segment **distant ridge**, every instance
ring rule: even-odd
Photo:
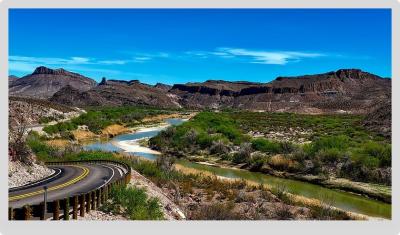
[[[138,80],[117,80],[104,78],[98,84],[92,79],[61,69],[54,70],[44,67],[38,67],[32,74],[16,79],[10,85],[10,94],[15,95],[49,99],[54,102],[76,106],[82,106],[93,105],[97,106],[112,105],[146,105],[162,107],[182,107],[198,109],[221,109],[226,108],[269,111],[274,112],[318,113],[367,113],[374,104],[390,99],[391,95],[391,79],[382,78],[376,75],[357,69],[342,69],[320,74],[289,77],[279,77],[268,83],[261,83],[242,81],[237,82],[218,80],[208,80],[204,82],[169,85],[159,83],[152,85],[142,83]]]

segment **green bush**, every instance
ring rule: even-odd
[[[249,161],[248,162],[250,166],[250,170],[255,171],[256,171],[260,170],[266,161],[268,159],[262,154],[258,153],[254,153],[251,157]]]
[[[330,148],[328,149],[322,149],[318,151],[315,155],[320,161],[327,163],[331,163],[338,162],[344,158],[345,157],[345,153],[343,151],[336,148]]]
[[[69,121],[65,122],[61,122],[54,125],[47,126],[43,128],[43,132],[44,131],[49,134],[54,134],[69,131],[77,129],[77,125],[76,124]]]
[[[251,143],[252,143],[252,147],[256,150],[268,153],[275,154],[280,153],[281,151],[281,147],[279,143],[274,141],[271,141],[267,139],[263,138],[255,138],[257,139],[253,139]]]
[[[161,207],[157,198],[151,198],[149,199],[144,189],[140,189],[135,187],[114,186],[111,191],[110,197],[112,200],[101,207],[102,210],[109,211],[114,212],[112,213],[122,214],[128,217],[132,220],[157,220],[164,219],[163,214]]]
[[[348,136],[341,135],[337,136],[321,137],[312,143],[312,151],[315,153],[319,151],[320,150],[332,149],[333,148],[341,150],[345,150],[349,147],[350,139]]]
[[[391,166],[391,144],[383,144],[375,142],[369,141],[368,141],[361,146],[363,152],[368,155],[375,158],[379,159],[379,164],[382,168],[383,167]]]
[[[47,145],[42,141],[40,140],[38,135],[34,133],[30,133],[27,138],[26,143],[28,147],[30,147],[37,157],[39,161],[48,161],[52,159],[52,156],[54,156],[56,151],[56,149],[51,147]]]

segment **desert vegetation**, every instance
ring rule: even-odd
[[[99,209],[106,212],[110,212],[114,214],[120,214],[132,220],[158,220],[163,219],[163,214],[159,203],[157,198],[148,198],[148,197],[144,189],[140,189],[135,187],[116,186],[111,189],[110,199]]]
[[[65,161],[98,159],[117,160],[127,163],[135,170],[149,179],[159,187],[183,209],[188,219],[203,220],[228,220],[253,219],[360,219],[347,213],[328,206],[319,201],[316,205],[297,201],[284,189],[271,189],[261,185],[250,185],[243,181],[228,181],[219,179],[215,176],[198,173],[188,174],[181,172],[174,167],[175,159],[167,156],[160,157],[154,162],[128,157],[118,153],[95,151],[85,151],[77,147],[60,148],[48,145],[42,137],[33,132],[27,137],[27,144],[37,156],[40,161]],[[159,203],[156,199],[148,197],[143,189],[132,187],[114,187],[112,191],[110,200],[99,209],[121,215],[131,219],[163,219]],[[324,207],[327,213],[321,213]]]
[[[206,160],[224,164],[239,164],[251,170],[264,172],[281,171],[299,174],[312,174],[323,178],[334,177],[341,177],[356,181],[377,183],[391,185],[391,144],[389,139],[367,130],[361,124],[363,116],[355,115],[309,115],[282,113],[267,113],[226,111],[221,113],[209,112],[202,112],[188,122],[176,127],[171,127],[150,140],[150,146],[167,154],[190,158],[194,156]]]
[[[144,107],[136,107],[130,106],[128,107],[90,107],[86,108],[87,112],[77,117],[65,122],[61,122],[54,125],[45,126],[43,130],[48,134],[51,135],[59,134],[62,137],[72,137],[69,133],[73,130],[75,130],[80,126],[86,126],[88,130],[96,134],[100,134],[103,129],[113,124],[117,124],[129,127],[135,126],[141,123],[142,119],[156,115],[162,114],[166,114],[178,111],[176,110],[163,110],[158,108]]]

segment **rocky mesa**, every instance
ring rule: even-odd
[[[181,104],[186,107],[201,108],[235,108],[255,110],[295,112],[304,113],[344,112],[359,113],[365,113],[376,103],[381,100],[390,99],[391,95],[391,80],[384,78],[356,69],[344,69],[333,72],[330,72],[322,74],[293,77],[279,77],[269,83],[230,82],[215,80],[211,80],[201,83],[175,84],[169,92],[173,93],[180,97]]]
[[[12,82],[9,81],[9,94],[15,96],[29,97],[38,98],[50,98],[54,93],[58,91],[65,86],[69,85],[81,91],[85,91],[90,89],[95,86],[96,86],[96,82],[92,79],[81,75],[76,73],[70,72],[63,69],[52,69],[42,66],[35,69],[33,73],[17,79],[12,79]]]

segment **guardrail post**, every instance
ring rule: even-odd
[[[101,193],[101,189],[97,189],[99,190],[96,190],[97,203],[97,207],[100,207],[101,203],[101,195],[102,197]]]
[[[109,185],[105,185],[103,189],[104,202],[102,203],[105,203],[108,199],[108,191]]]
[[[130,183],[131,176],[131,172],[129,170],[128,175],[127,173],[125,180],[127,181],[125,183],[126,185]]]
[[[91,194],[90,192],[86,194],[86,212],[89,213],[91,208]]]
[[[29,220],[31,216],[31,209],[29,205],[25,205],[23,208],[23,220]]]
[[[76,220],[77,220],[78,212],[78,196],[75,195],[73,198],[72,202],[73,214],[73,219]]]
[[[92,209],[95,210],[96,210],[97,206],[96,208],[97,204],[96,206],[96,191],[92,191],[91,193],[92,199]]]
[[[104,192],[105,186],[103,186],[103,187],[99,189],[100,203],[100,205],[103,205],[104,203]]]
[[[14,218],[14,209],[11,207],[9,207],[8,214],[8,220],[13,220]]]
[[[59,200],[55,200],[54,202],[53,200],[53,220],[59,220],[59,209],[60,205]]]
[[[80,195],[80,208],[79,206],[80,212],[80,216],[83,217],[85,216],[85,195],[83,194],[84,195]]]
[[[63,201],[63,209],[64,217],[63,215],[64,220],[69,220],[70,215],[69,214],[69,198],[65,198]]]
[[[41,202],[39,207],[40,213],[40,220],[45,220],[46,210],[45,203],[43,202]]]

